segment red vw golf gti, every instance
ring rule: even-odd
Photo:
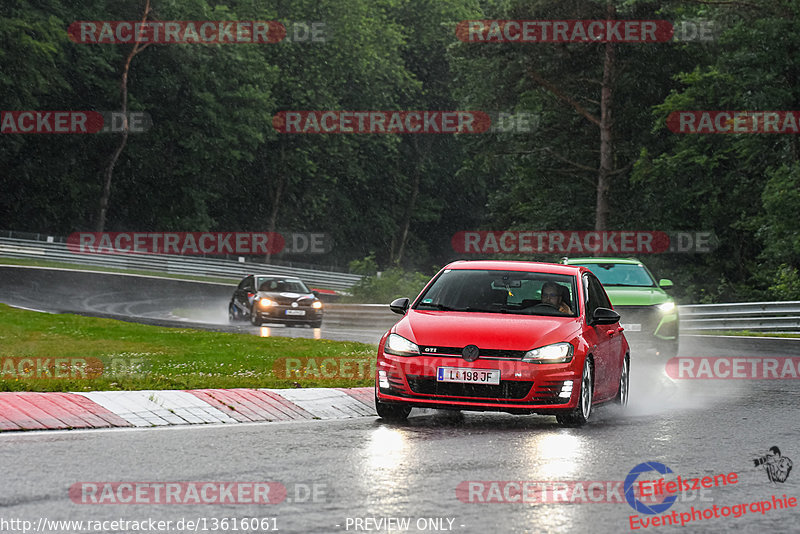
[[[413,407],[484,411],[501,411],[518,414],[552,414],[563,426],[579,426],[587,423],[594,405],[611,401],[626,406],[628,397],[630,356],[629,347],[606,293],[597,278],[585,267],[517,261],[457,261],[446,266],[429,282],[413,303],[406,298],[394,300],[389,308],[405,316],[382,337],[378,350],[375,391],[376,413],[386,420],[404,420]]]

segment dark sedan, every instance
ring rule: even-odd
[[[230,322],[249,319],[253,325],[259,326],[263,323],[278,323],[290,325],[308,325],[315,328],[321,327],[323,316],[323,306],[316,293],[308,288],[299,278],[270,275],[248,275],[238,285],[229,304],[228,314]]]

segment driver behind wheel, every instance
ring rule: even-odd
[[[573,313],[570,307],[563,301],[562,290],[562,286],[552,281],[548,281],[543,284],[541,294],[541,298],[542,304],[548,305],[556,308],[559,312],[571,315]]]

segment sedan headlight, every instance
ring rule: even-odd
[[[574,350],[572,345],[565,342],[561,342],[537,348],[526,352],[522,361],[532,363],[562,363],[571,361]]]
[[[312,304],[312,308],[316,309],[320,309],[324,306],[323,305],[321,301],[316,301]]]
[[[390,354],[404,356],[419,355],[419,348],[416,344],[397,334],[390,334],[384,346],[384,351]]]
[[[260,307],[264,308],[269,307],[275,306],[278,304],[274,301],[266,298],[263,298],[258,301]]]
[[[675,308],[675,304],[674,301],[668,301],[661,304],[657,305],[657,308],[663,313],[668,313],[672,312]]]

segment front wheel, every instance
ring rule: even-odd
[[[622,370],[619,383],[618,393],[614,400],[615,403],[623,407],[627,406],[629,394],[629,355],[626,354],[624,358]]]
[[[572,412],[565,414],[560,414],[556,416],[559,424],[566,427],[576,427],[585,425],[588,421],[592,410],[593,390],[593,365],[590,358],[586,357],[581,382],[581,387],[579,395],[578,404]]]
[[[254,304],[250,312],[250,320],[252,325],[261,327],[260,326],[262,325],[262,320],[255,308]]]
[[[378,416],[383,419],[389,421],[402,421],[406,420],[410,413],[411,407],[403,405],[381,403],[378,399],[377,395],[375,395],[375,405]]]

